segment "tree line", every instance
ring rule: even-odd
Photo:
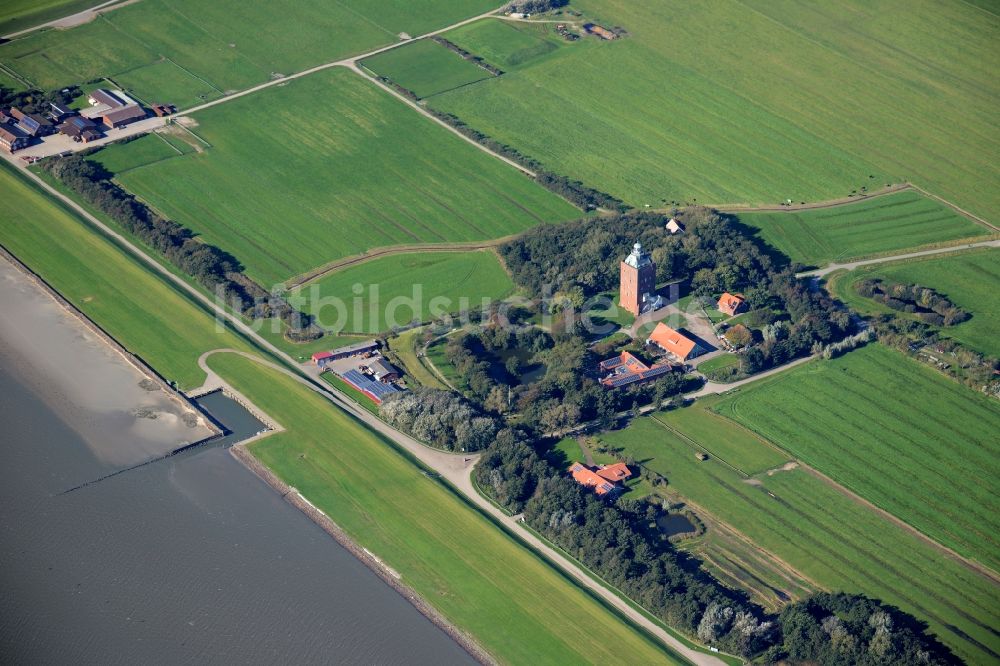
[[[48,158],[40,164],[46,171],[79,195],[91,205],[108,215],[130,233],[165,256],[170,262],[195,279],[208,290],[222,294],[230,304],[247,316],[254,318],[278,317],[287,325],[285,336],[294,341],[318,339],[323,333],[308,316],[294,309],[283,299],[268,292],[242,272],[244,268],[235,257],[216,246],[199,241],[191,231],[174,221],[161,216],[113,181],[113,175],[99,163],[77,155]]]

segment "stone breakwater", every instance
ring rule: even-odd
[[[401,581],[401,576],[372,553],[358,544],[341,528],[322,511],[310,502],[295,489],[283,481],[248,451],[243,442],[230,448],[231,454],[241,463],[277,492],[290,504],[298,509],[402,596],[422,614],[449,636],[481,664],[492,666],[498,662],[469,635],[456,627],[412,589]]]

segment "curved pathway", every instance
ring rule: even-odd
[[[796,274],[796,277],[802,278],[806,277],[819,278],[838,270],[852,270],[861,266],[884,263],[895,261],[947,253],[982,247],[1000,247],[1000,239],[996,239],[966,244],[936,248],[919,251],[842,263],[834,263],[822,268]]]

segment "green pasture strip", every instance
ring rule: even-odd
[[[429,39],[425,39],[385,52],[364,60],[362,64],[379,75],[387,77],[423,98],[489,78],[492,74],[441,45]]]
[[[893,604],[930,623],[930,629],[962,658],[972,663],[988,663],[1000,651],[1000,641],[992,629],[1000,620],[998,587],[914,536],[800,468],[748,479],[716,459],[698,461],[688,442],[649,418],[636,419],[627,429],[602,436],[610,444],[623,447],[628,454],[667,478],[672,489],[730,525],[825,588],[864,593]],[[681,425],[676,418],[683,409],[657,414],[656,418],[677,429]],[[744,446],[767,446],[747,430],[740,440]]]
[[[756,230],[764,241],[797,262],[807,265],[821,266],[835,262],[841,263],[858,258],[969,240],[974,241],[990,235],[990,230],[957,213],[952,209],[915,191],[909,190],[831,208],[783,212],[738,213],[740,221]]]
[[[88,158],[103,165],[108,171],[119,174],[142,166],[179,156],[178,150],[157,135],[151,133],[140,137],[124,144],[113,144],[103,148]]]
[[[508,663],[564,663],[568,661],[613,660],[624,650],[639,663],[679,662],[528,550],[385,442],[316,394],[291,379],[234,355],[214,355],[209,362],[214,370],[287,429],[252,445],[254,455],[323,511],[360,544],[401,574],[402,580],[461,629],[472,634],[486,649]]]
[[[335,260],[381,246],[415,243],[484,240],[506,236],[543,222],[556,222],[580,216],[580,211],[510,167],[456,137],[364,79],[342,68],[333,68],[196,113],[197,132],[214,147],[123,174],[122,183],[163,212],[242,260],[249,275],[267,287]]]
[[[53,20],[69,16],[99,4],[99,0],[5,0],[0,6],[0,35],[8,34],[31,28]]]
[[[573,7],[601,25],[624,27],[628,35],[610,42],[587,36],[509,70],[504,76],[433,97],[429,104],[542,162],[547,168],[622,198],[634,205],[668,206],[670,202],[770,204],[830,200],[890,183],[912,182],[989,220],[1000,212],[1000,164],[993,158],[1000,150],[994,117],[1000,94],[992,53],[1000,27],[998,17],[966,3],[849,0],[835,5],[778,0],[637,3],[630,0],[578,0]],[[445,34],[474,53],[478,42],[504,42],[472,32],[503,32],[494,18]],[[481,54],[503,68],[502,60],[484,48]]]
[[[42,30],[0,46],[0,61],[45,90],[124,74],[123,83],[145,100],[189,106],[223,92],[235,91],[399,41],[401,32],[419,35],[495,8],[490,0],[431,0],[415,3],[399,0],[321,0],[305,3],[294,0],[274,0],[264,3],[248,3],[237,0],[219,0],[207,3],[196,0],[146,0],[105,13],[93,21],[68,30]]]
[[[0,172],[0,190],[5,201],[16,202],[0,219],[0,243],[41,276],[75,306],[98,323],[126,348],[141,357],[168,380],[174,380],[182,390],[196,387],[204,383],[205,373],[197,366],[197,358],[205,351],[222,347],[249,349],[248,345],[228,329],[219,327],[204,311],[79,219],[57,205],[4,165]]]
[[[842,275],[831,276],[827,286],[833,293],[856,311],[868,314],[891,313],[903,317],[907,315],[859,295],[854,286],[863,279],[876,278],[908,284],[918,284],[934,289],[971,314],[971,319],[956,325],[939,329],[945,337],[952,338],[978,351],[996,357],[1000,357],[1000,299],[996,298],[1000,285],[1000,250],[984,248],[953,254],[912,259],[886,264],[864,266]]]
[[[364,333],[376,333],[417,321],[426,321],[447,313],[482,309],[484,301],[495,303],[509,294],[514,286],[492,251],[467,252],[446,252],[406,253],[379,258],[340,270],[291,292],[289,299],[293,305],[315,316],[321,326],[338,331]]]
[[[745,475],[750,476],[781,466],[790,460],[788,455],[756,438],[739,426],[704,409],[704,404],[700,404],[695,408],[674,410],[669,420],[653,416],[664,428],[673,430],[674,435],[689,443],[692,458],[697,451],[703,451]]]
[[[881,345],[873,344],[833,360],[812,362],[747,387],[713,407],[718,413],[734,419],[935,540],[1000,572],[996,536],[1000,531],[1000,508],[991,482],[1000,475],[1000,439],[1000,403],[951,380],[925,366]]]

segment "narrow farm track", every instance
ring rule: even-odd
[[[84,10],[11,33],[1,36],[0,39],[9,40],[43,28],[61,28],[65,29],[86,23],[95,19],[102,13],[136,2],[137,0],[106,0],[106,1]]]
[[[516,519],[506,515],[476,490],[472,479],[473,465],[465,463],[465,457],[448,454],[431,448],[390,426],[352,401],[339,391],[322,383],[316,369],[310,368],[309,374],[290,356],[262,337],[240,318],[167,269],[122,235],[99,220],[74,201],[53,188],[28,169],[21,170],[39,188],[83,219],[157,275],[236,330],[285,364],[284,372],[293,367],[298,381],[306,382],[317,392],[371,429],[390,439],[399,447],[409,452],[424,464],[442,475],[467,501],[494,521],[504,525],[513,536],[576,583],[590,591],[634,625],[649,633],[667,647],[698,666],[723,666],[724,662],[718,658],[691,648],[628,603],[577,565],[520,525]],[[7,160],[17,163],[10,155]]]

